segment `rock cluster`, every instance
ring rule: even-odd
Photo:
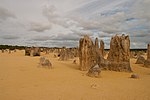
[[[25,48],[25,56],[40,56],[40,48],[36,47],[31,47],[33,48]]]
[[[107,59],[104,59],[104,43],[102,40],[100,43],[101,45],[100,49],[96,49],[99,47],[98,44],[98,40],[96,37],[95,43],[94,45],[92,41],[88,36],[84,36],[84,38],[81,38],[79,44],[79,51],[80,69],[83,70],[87,70],[91,71],[91,68],[96,65],[98,64],[99,67],[104,70],[122,71],[127,72],[132,72],[130,65],[130,40],[128,34],[127,36],[123,35],[121,36],[115,35],[117,36],[112,37],[110,44],[110,50]]]

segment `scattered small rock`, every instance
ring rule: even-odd
[[[137,74],[131,74],[131,77],[129,78],[139,79],[139,75]]]
[[[73,64],[77,64],[76,58],[74,61],[73,59]]]
[[[50,60],[45,58],[46,57],[41,57],[40,59],[39,68],[40,66],[44,68],[45,67],[46,69],[46,67],[50,69],[52,69],[53,68],[51,63]]]
[[[98,85],[96,84],[91,84],[91,88],[96,89],[98,88]]]
[[[88,72],[87,75],[91,77],[98,77],[96,78],[100,77],[101,70],[98,64],[96,64],[96,65],[91,67]]]

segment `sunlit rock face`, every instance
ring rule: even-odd
[[[108,58],[107,58],[109,62],[108,67],[109,70],[119,71],[130,72],[132,71],[130,65],[130,40],[128,34],[127,36],[123,35],[121,36],[115,35],[115,36],[111,38],[110,46],[110,50],[108,56]]]
[[[104,56],[104,41],[102,39],[100,42],[100,49],[99,49],[101,56],[105,57]]]
[[[98,63],[98,58],[99,54],[98,49],[96,49],[98,45],[95,45],[94,45],[93,41],[89,38],[90,37],[86,35],[85,37],[84,35],[84,37],[80,39],[79,46],[79,54],[80,66],[80,70],[81,70],[85,71],[90,69],[91,67],[92,66],[97,63]],[[96,44],[98,43],[98,40],[96,40]]]

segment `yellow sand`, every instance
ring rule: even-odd
[[[129,78],[131,74],[131,73],[118,72],[110,71],[102,71],[101,76],[101,78],[93,78],[86,76],[86,72],[81,71],[77,68],[79,68],[79,61],[77,65],[73,64],[72,65],[73,60],[65,61],[58,61],[58,58],[53,58],[53,54],[47,55],[43,55],[48,57],[52,63],[54,68],[55,69],[37,68],[39,60],[39,57],[34,57],[24,56],[24,51],[18,51],[10,54],[6,53],[0,53],[0,100],[150,100],[150,69],[142,67],[142,65],[140,65],[134,64],[136,60],[135,59],[131,59],[131,65],[134,72],[135,73],[139,74],[140,78],[141,79],[133,79]]]

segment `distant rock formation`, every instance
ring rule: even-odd
[[[31,49],[30,56],[40,56],[40,48],[36,47],[32,47]]]
[[[110,46],[110,50],[108,56],[108,58],[107,58],[109,62],[108,69],[110,70],[119,71],[130,72],[132,71],[130,65],[130,40],[128,34],[126,37],[124,34],[121,36],[115,35],[115,36],[111,38]]]
[[[150,44],[148,44],[147,51],[147,59],[144,64],[145,67],[150,68]]]
[[[144,64],[145,60],[146,59],[142,56],[139,56],[137,59],[136,63],[134,64]]]
[[[60,54],[59,60],[64,61],[71,59],[75,58],[74,57],[74,55],[72,51],[70,50],[72,49],[63,48],[60,53],[59,56]]]
[[[0,50],[3,52],[1,53],[4,53],[4,49]]]
[[[25,48],[25,56],[40,56],[40,48],[36,47],[33,47],[29,48]]]
[[[31,49],[29,48],[25,48],[25,56],[30,56]]]

